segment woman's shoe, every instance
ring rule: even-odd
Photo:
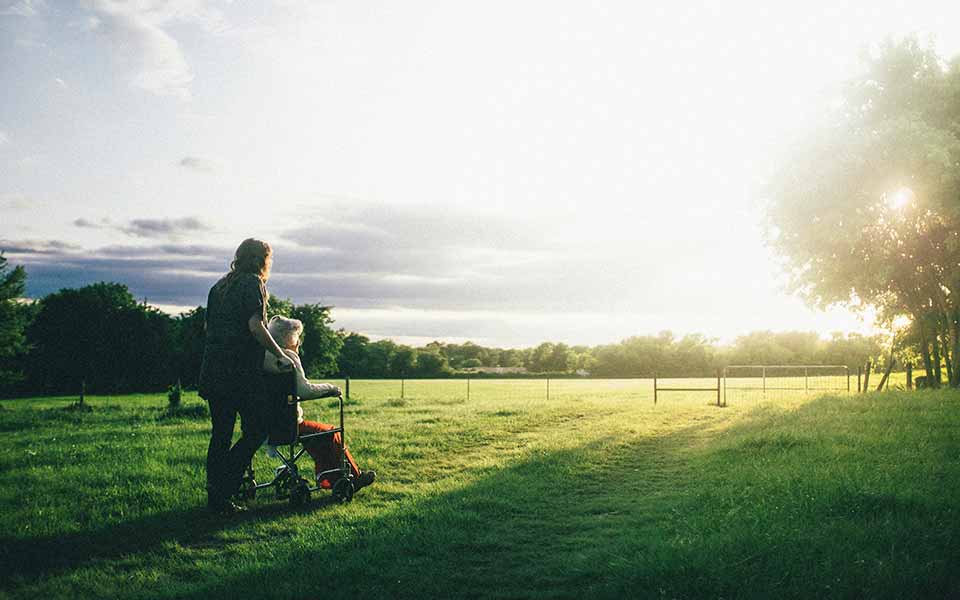
[[[248,510],[246,507],[237,504],[230,500],[226,500],[221,502],[208,502],[207,508],[211,512],[218,515],[229,516],[244,512]]]
[[[354,482],[354,491],[357,491],[362,488],[371,485],[374,481],[376,477],[376,472],[373,470],[367,470],[369,471],[364,471],[358,476]]]

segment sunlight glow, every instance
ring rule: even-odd
[[[910,188],[902,187],[895,192],[886,196],[888,207],[892,210],[898,211],[904,208],[914,200],[914,193]]]

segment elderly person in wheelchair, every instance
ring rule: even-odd
[[[339,490],[337,484],[348,468],[353,492],[372,484],[377,476],[374,470],[361,471],[350,452],[344,446],[342,434],[342,413],[340,428],[324,423],[304,419],[302,406],[296,402],[297,438],[315,462],[316,488]],[[304,400],[340,396],[340,387],[325,383],[312,383],[307,379],[298,353],[304,326],[300,320],[274,316],[268,323],[269,332],[293,364],[297,399]],[[277,375],[287,373],[277,357],[269,353],[264,354],[264,371]],[[267,444],[267,452],[274,457],[281,457],[276,446]],[[277,475],[282,475],[284,469],[289,468],[287,460],[283,459],[284,464],[277,469]]]

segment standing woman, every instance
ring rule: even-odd
[[[243,509],[232,502],[231,498],[239,488],[244,470],[267,434],[267,427],[261,370],[265,350],[275,355],[279,364],[292,369],[292,363],[275,342],[266,328],[266,307],[268,296],[265,286],[272,264],[272,249],[266,242],[250,238],[243,241],[237,249],[228,273],[211,288],[207,301],[205,345],[198,392],[209,404],[212,426],[212,433],[207,456],[207,480],[208,508],[218,512],[232,513]],[[232,436],[238,412],[241,418],[242,437],[231,449]]]

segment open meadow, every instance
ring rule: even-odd
[[[246,598],[367,597],[385,598],[746,597],[946,597],[960,595],[960,394],[950,390],[839,395],[784,394],[765,400],[728,397],[728,407],[718,408],[711,393],[667,393],[654,405],[648,380],[553,380],[548,400],[544,380],[472,380],[469,401],[465,381],[405,381],[388,381],[353,381],[346,417],[348,444],[362,468],[377,469],[378,481],[344,505],[331,504],[325,492],[298,510],[264,492],[243,515],[225,519],[204,512],[204,458],[210,429],[202,401],[188,393],[178,413],[168,413],[164,394],[87,397],[92,412],[65,411],[74,397],[0,401],[0,597]],[[304,403],[307,418],[334,422],[334,404],[328,399]],[[265,475],[275,464],[261,450],[254,466]],[[708,388],[715,379],[680,382]]]

